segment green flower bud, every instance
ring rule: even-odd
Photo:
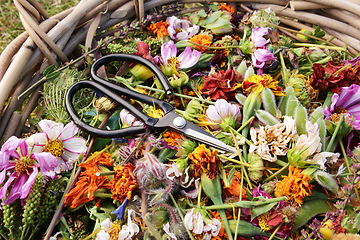
[[[264,166],[262,158],[257,154],[249,153],[248,156],[248,160],[251,167],[248,168],[249,174],[250,179],[256,182],[260,181],[263,175]]]
[[[162,229],[164,224],[168,222],[168,211],[164,210],[160,208],[158,208],[155,212],[154,211],[152,215],[153,217],[153,222],[156,228],[158,229]]]
[[[137,64],[129,70],[130,73],[136,81],[141,82],[143,82],[151,77],[155,76],[154,75],[154,74],[150,69],[145,66],[140,64]]]
[[[236,70],[241,74],[245,74],[245,72],[247,69],[246,60],[243,60],[239,66],[238,66]]]
[[[189,80],[189,78],[187,74],[185,72],[181,71],[180,73],[179,71],[179,76],[178,76],[174,74],[169,78],[169,82],[172,87],[175,88],[180,88],[182,86],[186,85]]]
[[[261,188],[265,190],[269,195],[272,195],[276,186],[277,180],[272,180],[274,181],[270,181],[265,183],[261,185]]]
[[[319,184],[320,185],[330,191],[336,194],[339,188],[338,184],[337,183],[333,177],[328,173],[320,170],[317,170],[314,175],[315,179]]]
[[[251,65],[250,68],[249,66],[245,72],[245,73],[244,79],[248,79],[246,78],[253,76],[255,72],[254,71],[253,67]]]
[[[331,115],[328,120],[325,120],[327,130],[333,135],[334,134],[336,134],[338,136],[348,136],[352,129],[352,122],[350,123],[349,117],[351,116],[349,115],[344,115],[343,121],[341,122],[340,127],[337,133],[335,133],[335,130],[339,122],[342,115],[343,114],[339,114],[335,113]]]
[[[180,146],[180,150],[176,153],[176,156],[182,158],[187,157],[189,153],[192,153],[197,146],[197,143],[188,139],[184,139],[186,138],[182,139],[177,139],[178,145]],[[182,169],[185,170],[185,169],[186,168]],[[180,167],[179,169],[181,169]]]

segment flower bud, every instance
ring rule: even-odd
[[[240,73],[241,74],[245,74],[245,72],[247,69],[246,60],[243,60],[237,68],[236,71]]]
[[[248,168],[249,174],[250,179],[256,182],[260,181],[263,175],[263,173],[264,167],[262,158],[257,154],[248,153],[248,160],[251,167]]]
[[[158,209],[151,215],[153,216],[153,220],[154,224],[157,229],[161,229],[166,222],[168,222],[168,212],[166,210]]]
[[[150,69],[145,66],[140,64],[137,64],[129,70],[130,74],[132,75],[135,80],[135,81],[142,82],[143,82],[148,79],[154,76],[154,74]]]
[[[189,78],[187,74],[185,72],[181,71],[180,73],[179,71],[179,76],[178,76],[174,74],[169,78],[169,82],[172,87],[175,88],[180,88],[182,86],[186,85],[189,80]]]
[[[112,101],[105,97],[102,97],[96,100],[94,105],[96,109],[100,112],[107,111],[105,112],[109,111],[116,106],[116,104],[112,102]]]
[[[336,194],[339,188],[338,184],[337,183],[333,177],[330,174],[320,170],[319,170],[315,172],[314,177],[315,175],[315,180],[323,187],[332,192],[335,194]]]

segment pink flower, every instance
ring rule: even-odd
[[[13,171],[6,182],[0,190],[0,199],[5,199],[7,194],[8,187],[13,183],[11,190],[7,198],[4,202],[6,205],[13,202],[19,198],[23,199],[27,197],[33,185],[38,174],[38,168],[40,168],[41,173],[46,176],[54,178],[55,176],[54,168],[58,165],[57,160],[52,154],[43,152],[39,153],[30,152],[31,148],[28,147],[24,139],[19,139],[13,135],[2,147],[0,153],[0,164],[1,168],[0,179],[0,184],[2,184],[6,178],[7,172]],[[19,152],[15,150],[19,148]],[[9,160],[11,156],[13,159]]]
[[[177,57],[176,58],[177,53],[177,49],[173,41],[171,39],[170,41],[163,44],[161,48],[161,53],[162,63],[165,67],[184,69],[189,68],[196,64],[201,56],[201,52],[200,52],[196,50],[191,50],[190,46],[187,46],[183,52]]]
[[[209,122],[216,123],[218,124],[212,125],[215,130],[217,130],[221,128],[225,131],[227,130],[229,126],[233,127],[233,129],[236,125],[236,124],[240,122],[242,117],[239,106],[236,104],[232,104],[223,99],[218,99],[215,103],[214,105],[210,105],[206,111],[206,117]]]
[[[170,36],[173,40],[187,40],[191,37],[198,33],[199,29],[199,26],[195,25],[194,24],[191,28],[189,21],[180,19],[174,16],[170,17],[168,17],[166,21],[169,25],[168,28],[168,32]]]
[[[267,50],[265,46],[271,40],[266,40],[263,36],[268,34],[268,28],[260,27],[252,29],[252,33],[251,37],[253,45],[257,49],[253,52],[252,57],[252,62],[255,67],[262,68],[264,67],[266,61],[275,59],[274,55],[269,51]]]
[[[123,128],[131,126],[141,126],[142,124],[142,122],[141,122],[134,117],[130,112],[125,109],[123,109],[120,113],[120,119],[123,126]]]
[[[49,152],[58,159],[58,165],[55,170],[58,174],[62,171],[68,171],[73,168],[73,164],[78,158],[80,154],[86,150],[86,140],[82,138],[73,136],[77,134],[78,129],[73,122],[68,123],[64,128],[63,123],[57,123],[50,120],[43,120],[39,122],[39,126],[43,132],[35,134],[26,139],[27,144],[34,147],[33,151],[38,153],[43,152]]]

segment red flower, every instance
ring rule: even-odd
[[[137,45],[137,52],[134,53],[134,55],[140,56],[152,62],[153,62],[153,58],[150,54],[150,50],[148,45],[145,43],[141,41],[139,41]]]
[[[354,83],[358,83],[359,81],[356,72],[356,66],[353,68],[349,67],[342,69],[344,66],[344,64],[339,64],[336,67],[332,61],[329,61],[325,68],[320,64],[314,64],[312,68],[314,71],[310,78],[310,84],[312,87],[321,91],[326,91],[329,89],[334,93],[340,94],[340,88],[349,86]]]
[[[234,86],[236,82],[236,77],[235,72],[231,69],[225,70],[227,71],[222,70],[214,73],[211,75],[203,77],[205,81],[201,90],[205,95],[209,95],[211,99],[216,100],[218,99],[233,100],[235,99],[235,91]]]

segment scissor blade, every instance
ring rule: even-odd
[[[155,127],[160,128],[169,128],[192,139],[199,141],[208,145],[227,152],[234,153],[235,151],[233,147],[227,145],[212,135],[193,123],[188,121],[181,117],[173,111],[171,111],[158,121],[155,125]],[[180,124],[176,124],[176,120],[180,120]],[[179,127],[182,123],[184,124]]]

